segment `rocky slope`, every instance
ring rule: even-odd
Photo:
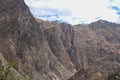
[[[75,75],[68,79],[69,80],[105,80],[105,78],[103,74],[99,71],[93,67],[92,68],[84,69],[79,70]]]
[[[82,25],[75,25],[75,26],[68,24],[64,23],[60,23],[56,21],[54,22],[44,21],[40,19],[35,19],[30,12],[29,9],[24,2],[24,0],[4,0],[0,1],[0,54],[1,52],[3,57],[3,58],[2,59],[0,56],[1,63],[0,61],[1,67],[6,67],[5,63],[3,60],[4,57],[8,64],[13,64],[14,66],[10,67],[15,71],[16,75],[17,75],[21,76],[21,80],[27,79],[32,80],[68,80],[66,79],[73,80],[92,80],[97,79],[102,80],[104,75],[108,74],[110,72],[120,69],[120,53],[119,49],[120,47],[119,43],[120,25],[101,20],[90,24]],[[99,75],[94,74],[95,72]]]

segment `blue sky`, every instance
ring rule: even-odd
[[[106,20],[112,22],[120,23],[120,0],[25,0],[26,4],[29,6],[31,11],[35,17],[40,18],[44,20],[47,20],[52,21],[57,20],[61,22],[66,22],[72,24],[89,23],[96,21],[100,19]]]

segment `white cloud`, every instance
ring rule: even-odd
[[[37,17],[39,17],[46,20],[46,19],[51,20],[56,20],[54,19],[60,20],[73,24],[86,23],[90,23],[99,19],[102,19],[107,20],[113,22],[119,22],[119,16],[120,15],[116,14],[116,11],[111,9],[110,6],[116,6],[120,7],[120,0],[25,0],[26,4],[30,6],[32,13]],[[44,18],[45,17],[42,17],[47,15],[51,15],[51,16]],[[59,16],[57,17],[53,16],[55,15]]]
[[[120,0],[112,0],[111,4],[110,2],[111,5],[120,7]]]

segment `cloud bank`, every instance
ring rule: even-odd
[[[96,21],[100,19],[106,20],[112,22],[120,23],[120,0],[25,0],[26,4],[30,7],[30,9],[34,16],[42,19],[52,21],[57,20],[61,22],[65,22],[73,24],[88,23],[90,23]]]

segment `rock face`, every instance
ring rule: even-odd
[[[103,79],[102,75],[106,75],[110,72],[120,69],[120,46],[119,42],[120,42],[119,36],[120,32],[120,25],[101,20],[90,24],[82,25],[75,25],[75,26],[68,24],[64,23],[60,23],[56,21],[54,22],[45,21],[37,19],[34,18],[30,12],[28,7],[25,5],[24,0],[1,0],[0,3],[0,52],[5,59],[9,64],[11,63],[15,65],[11,68],[14,69],[18,75],[22,76],[21,80],[25,79],[23,77],[33,80],[80,80],[97,80],[95,79],[101,80]],[[1,62],[0,63],[3,67],[4,63],[0,57]]]

